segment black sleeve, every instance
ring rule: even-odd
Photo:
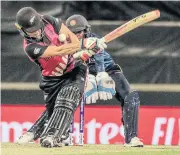
[[[63,22],[60,18],[56,18],[52,16],[46,15],[44,15],[43,17],[46,21],[47,19],[47,22],[51,23],[55,29],[56,33],[59,34],[60,29],[61,25]]]
[[[49,46],[44,46],[34,43],[29,45],[25,48],[25,50],[29,57],[33,59],[34,60],[38,59],[44,52],[47,48]]]

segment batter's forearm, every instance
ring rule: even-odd
[[[70,54],[70,55],[75,53],[77,51],[81,49],[81,47],[79,43],[75,44],[72,43],[66,44],[57,48],[59,49],[55,52],[57,52],[57,55],[59,55],[63,56],[69,54]]]
[[[71,43],[67,43],[69,44],[65,44],[60,46],[48,46],[47,48],[41,57],[47,57],[59,55],[62,56],[70,54],[74,54],[76,51],[80,49],[80,45],[79,43],[75,44]]]

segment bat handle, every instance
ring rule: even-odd
[[[76,59],[78,59],[80,57],[81,53],[80,53],[76,52],[78,53],[73,54],[73,58]]]
[[[106,37],[102,37],[100,40],[106,43],[107,43],[107,42],[105,38]]]

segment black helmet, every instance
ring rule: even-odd
[[[76,14],[71,16],[66,20],[66,26],[74,33],[75,33],[85,30],[87,31],[90,30],[90,25],[89,25],[87,20],[86,19],[86,18],[81,15]]]
[[[29,7],[25,7],[21,9],[20,9],[17,14],[16,17],[16,24],[15,24],[17,28],[21,29],[26,32],[34,32],[42,28],[43,24],[42,20],[40,16],[33,8]]]

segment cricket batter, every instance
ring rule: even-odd
[[[81,51],[81,48],[87,48],[89,53],[94,54],[105,48],[106,44],[96,37],[92,37],[82,41],[80,45],[78,39],[73,37],[73,35],[64,28],[62,22],[53,17],[49,16],[44,16],[37,13],[33,8],[29,7],[24,7],[17,12],[15,25],[24,39],[24,49],[27,55],[35,64],[39,66],[42,76],[40,83],[40,89],[44,92],[44,96],[46,109],[47,118],[48,122],[40,135],[40,142],[42,147],[52,147],[59,146],[59,144],[62,140],[62,135],[65,135],[69,128],[69,126],[75,111],[78,105],[81,100],[84,89],[85,82],[86,78],[86,71],[87,67],[81,63],[75,64],[72,54],[78,50]],[[69,42],[65,44],[59,41],[59,32],[63,33],[63,31],[68,37]],[[82,53],[85,55],[87,51]]]

